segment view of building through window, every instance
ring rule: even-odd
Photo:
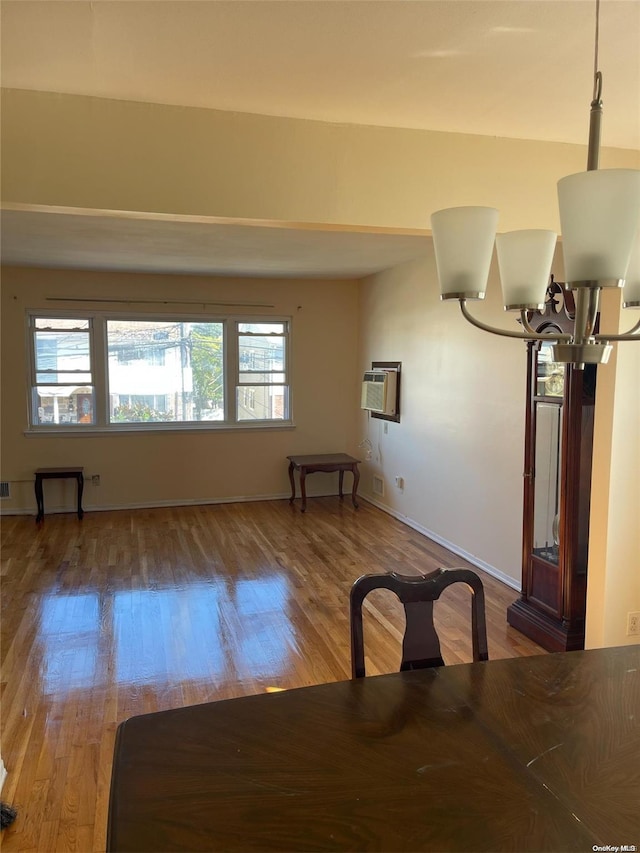
[[[162,321],[107,320],[109,422],[131,423],[168,421],[181,422],[224,419],[223,338],[223,323],[201,323]]]
[[[239,323],[238,328],[238,347],[239,379],[237,391],[237,404],[238,420],[265,419],[284,419],[287,415],[288,403],[285,384],[285,340],[283,323]]]
[[[78,423],[93,424],[95,411],[91,351],[91,327],[89,319],[55,319],[43,318],[34,320],[34,365],[35,381],[32,393],[33,423],[42,424],[67,424]]]
[[[114,319],[98,315],[84,318],[32,318],[32,425],[91,425],[106,426],[122,424],[229,422],[284,420],[289,418],[287,358],[288,323],[221,320],[213,322],[173,319]],[[97,415],[96,397],[104,394],[104,415]],[[96,337],[105,344],[106,360],[95,343]],[[231,358],[225,348],[228,335],[233,343]]]

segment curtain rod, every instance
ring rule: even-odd
[[[149,299],[145,300],[125,299],[92,298],[76,297],[47,297],[45,301],[64,302],[110,303],[113,304],[151,304],[174,305],[190,305],[213,306],[239,307],[262,308],[275,308],[275,305],[264,303],[246,303],[199,300],[169,300]]]

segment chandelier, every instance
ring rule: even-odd
[[[543,339],[553,343],[554,360],[583,368],[585,363],[600,364],[608,361],[613,341],[640,341],[640,320],[625,334],[595,334],[601,289],[613,287],[623,288],[623,308],[640,308],[640,171],[629,169],[598,169],[602,115],[602,75],[598,68],[599,0],[596,0],[594,87],[590,112],[587,171],[563,177],[557,184],[566,283],[563,288],[573,291],[575,304],[573,332],[539,334],[530,326],[531,312],[544,308],[557,234],[552,231],[535,229],[515,231],[497,235],[498,210],[487,207],[458,207],[437,211],[430,218],[442,300],[458,299],[464,317],[477,328],[498,335],[531,341]],[[468,313],[467,300],[484,300],[494,245],[496,249],[505,311],[519,311],[521,330],[508,330],[487,325]]]

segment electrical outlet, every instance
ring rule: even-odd
[[[396,476],[395,479],[395,483],[396,487],[400,490],[404,490],[404,478],[400,476]]]
[[[100,475],[98,474],[94,474],[91,478],[91,482],[92,486],[100,486]]]
[[[640,636],[640,611],[637,611],[628,613],[627,630],[627,636]]]

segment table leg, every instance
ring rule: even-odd
[[[293,462],[290,462],[288,470],[291,487],[291,491],[290,504],[295,500],[295,487],[294,470],[294,466]]]
[[[303,466],[300,469],[300,482],[302,501],[301,512],[305,513],[306,509],[306,487],[305,483],[306,477],[306,470]]]
[[[43,484],[40,476],[36,474],[35,483],[35,493],[37,509],[36,523],[42,521],[44,516]]]
[[[82,501],[84,480],[82,472],[79,472],[77,479],[77,511],[78,517],[81,521],[83,517]]]
[[[353,473],[352,501],[355,508],[358,509],[358,504],[356,499],[358,486],[360,477],[360,473],[357,464],[354,464],[352,469]]]
[[[341,500],[343,497],[343,485],[344,469],[340,469],[339,474],[339,496]]]

